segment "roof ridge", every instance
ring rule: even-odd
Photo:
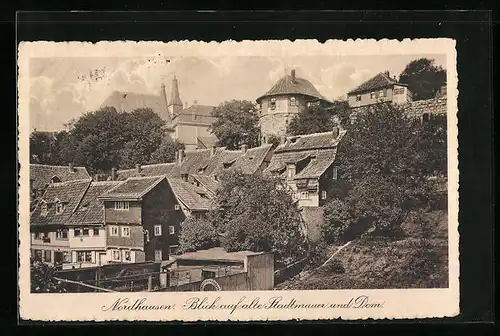
[[[48,167],[55,168],[69,168],[69,165],[52,165],[44,164],[30,163],[30,166]],[[73,166],[73,168],[81,168],[86,169],[86,167],[84,166]]]
[[[61,186],[69,184],[74,183],[92,182],[92,178],[88,178],[84,179],[81,179],[71,180],[60,182],[55,182],[50,185],[54,186]]]

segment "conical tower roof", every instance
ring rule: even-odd
[[[177,105],[181,106],[183,105],[179,94],[178,81],[174,74],[174,77],[172,81],[172,85],[171,89],[170,98],[168,104],[168,106],[173,105]]]

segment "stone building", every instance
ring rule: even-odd
[[[291,70],[291,73],[284,76],[268,91],[264,94],[256,99],[259,106],[261,138],[261,143],[267,143],[269,139],[273,135],[279,137],[286,135],[287,126],[291,119],[303,108],[309,104],[316,103],[330,105],[330,101],[321,95],[311,82],[302,78],[296,77],[295,70]]]
[[[171,85],[169,98],[167,100],[166,88],[163,82],[160,89],[159,95],[140,94],[131,92],[126,92],[114,91],[104,101],[100,107],[114,107],[117,111],[128,112],[141,108],[150,108],[160,116],[165,122],[165,132],[170,135],[173,139],[177,139],[185,144],[186,149],[195,149],[206,143],[214,142],[215,136],[208,130],[214,118],[210,115],[215,106],[201,105],[196,102],[192,105],[188,107],[187,102],[183,105],[179,91],[179,84],[177,79],[174,75]]]
[[[406,84],[399,83],[395,77],[391,78],[390,73],[387,71],[382,73],[382,72],[371,78],[354,89],[347,93],[349,105],[352,108],[362,107],[384,102],[390,102],[400,104],[405,104],[412,101],[412,94],[408,89]]]

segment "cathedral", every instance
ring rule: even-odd
[[[100,107],[114,107],[117,111],[128,112],[141,108],[150,108],[160,116],[165,122],[165,130],[172,138],[180,141],[185,144],[187,150],[208,148],[212,147],[217,138],[208,130],[214,119],[211,114],[214,106],[194,104],[190,106],[183,103],[180,97],[178,79],[174,76],[171,85],[168,97],[166,88],[163,82],[160,89],[159,95],[141,94],[130,92],[113,91],[104,101]]]

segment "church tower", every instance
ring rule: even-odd
[[[175,75],[172,81],[172,84],[170,98],[168,102],[168,111],[169,111],[172,118],[177,115],[181,113],[183,106],[182,102],[180,98],[178,85],[178,81]]]

